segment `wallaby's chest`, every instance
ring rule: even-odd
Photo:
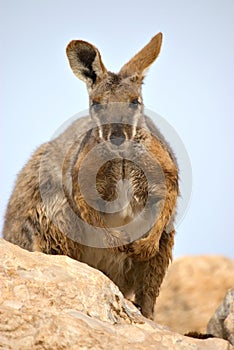
[[[129,160],[119,158],[106,162],[100,169],[96,178],[96,182],[97,190],[102,200],[101,202],[100,211],[103,211],[105,220],[109,227],[109,223],[113,227],[121,226],[131,221],[142,209],[144,207],[148,192],[148,186],[146,178],[142,170]]]

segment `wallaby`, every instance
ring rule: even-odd
[[[116,283],[126,297],[134,296],[134,302],[138,305],[145,316],[152,319],[155,301],[166,270],[171,259],[175,232],[173,226],[178,194],[178,168],[173,152],[151,119],[145,115],[141,87],[147,70],[157,57],[160,51],[163,35],[159,33],[139,52],[115,74],[106,70],[97,48],[90,43],[80,40],[70,41],[66,51],[70,65],[75,75],[86,83],[89,95],[89,115],[76,120],[62,133],[51,141],[42,145],[33,155],[19,175],[6,212],[3,234],[5,239],[31,251],[65,255],[86,263],[100,270]]]

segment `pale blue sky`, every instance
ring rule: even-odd
[[[88,97],[85,85],[72,74],[65,55],[65,48],[70,39],[83,39],[91,42],[100,49],[104,63],[109,70],[116,71],[141,48],[158,32],[162,31],[164,35],[162,50],[159,58],[150,69],[143,88],[145,105],[165,118],[174,128],[180,136],[188,152],[193,170],[193,192],[190,206],[184,219],[177,228],[174,255],[179,256],[191,254],[223,254],[234,258],[234,224],[232,219],[234,191],[233,181],[234,177],[234,136],[234,0],[184,0],[106,1],[102,0],[90,2],[67,0],[9,0],[0,2],[1,82],[1,142],[0,221],[2,225],[4,211],[17,174],[35,149],[42,143],[50,139],[56,129],[71,116],[88,107]]]

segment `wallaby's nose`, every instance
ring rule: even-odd
[[[113,125],[112,123],[112,128],[110,138],[110,142],[115,145],[118,146],[119,146],[124,142],[126,138],[124,132],[123,133],[123,128],[122,124],[120,124],[114,123]]]

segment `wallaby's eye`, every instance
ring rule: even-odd
[[[132,99],[130,103],[130,107],[135,108],[137,108],[141,103],[139,99],[137,98],[133,98],[135,99]]]
[[[95,100],[93,100],[91,106],[95,111],[100,111],[103,107],[103,105],[99,104],[101,103]]]

